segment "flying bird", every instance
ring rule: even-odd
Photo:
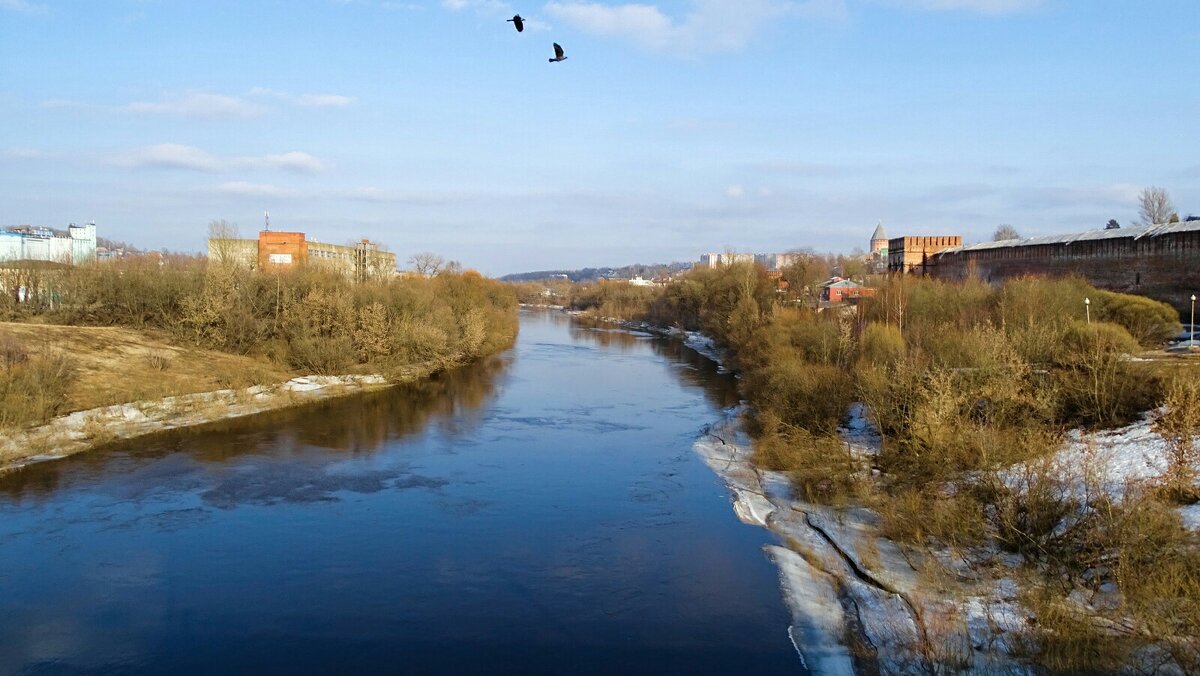
[[[524,26],[524,20],[519,14],[506,21],[512,22],[518,32],[523,32]]]
[[[549,59],[549,62],[561,62],[567,58],[564,54],[563,48],[557,43],[554,43],[553,46],[555,54],[555,58]]]

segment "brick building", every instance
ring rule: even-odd
[[[311,240],[302,232],[268,231],[260,231],[258,240],[226,239],[208,239],[208,254],[211,261],[262,270],[279,269],[309,265],[329,269],[358,281],[393,276],[397,271],[396,254],[384,251],[379,245],[365,239],[353,245],[336,245]]]
[[[263,270],[282,267],[284,268],[307,264],[308,259],[308,243],[304,232],[260,231],[258,240],[257,255],[258,268]]]
[[[833,304],[837,304],[845,302],[855,302],[861,298],[875,296],[876,289],[867,287],[847,279],[835,278],[822,285],[821,292],[821,300]]]
[[[1168,302],[1182,312],[1187,310],[1191,293],[1200,293],[1200,220],[1161,225],[1088,231],[1074,234],[1036,237],[947,248],[934,255],[924,270],[932,276],[945,279],[976,278],[991,282],[1027,275],[1061,276],[1080,275],[1096,287],[1108,290],[1142,295]]]

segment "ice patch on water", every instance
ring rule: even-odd
[[[793,623],[789,630],[789,635],[805,667],[814,674],[854,674],[853,662],[848,648],[842,640],[846,619],[837,595],[834,578],[812,567],[797,553],[784,547],[769,546],[765,549],[779,569],[785,600],[793,615]]]

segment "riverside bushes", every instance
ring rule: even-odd
[[[746,265],[697,271],[656,295],[640,318],[707,332],[729,351],[751,410],[757,465],[788,474],[798,493],[810,501],[837,504],[852,500],[876,508],[884,534],[903,544],[957,549],[999,547],[1023,556],[1040,627],[1031,638],[1036,662],[1064,672],[1111,670],[1162,650],[1187,671],[1197,668],[1200,630],[1200,541],[1182,525],[1174,504],[1195,500],[1196,454],[1190,440],[1200,428],[1200,388],[1194,378],[1178,378],[1169,388],[1153,366],[1131,358],[1145,347],[1157,347],[1180,328],[1174,310],[1156,301],[1098,290],[1079,279],[1016,279],[995,287],[976,282],[950,283],[906,277],[892,278],[857,307],[808,308],[782,304],[767,282]],[[1089,467],[1065,467],[1051,460],[1069,428],[1105,428],[1125,424],[1165,401],[1166,409],[1157,426],[1171,444],[1170,468],[1164,487],[1112,498]],[[837,428],[852,401],[862,401],[883,437],[878,455],[856,455],[839,439]],[[1080,613],[1079,594],[1107,590],[1096,608]]]
[[[263,356],[292,369],[321,373],[344,373],[350,371],[390,371],[414,363],[432,363],[438,367],[469,360],[509,346],[517,332],[516,295],[508,286],[486,279],[474,272],[444,272],[430,278],[415,275],[356,283],[326,270],[303,268],[274,272],[257,272],[230,265],[208,264],[202,259],[170,258],[159,260],[141,259],[45,271],[37,286],[46,291],[24,305],[23,311],[63,324],[114,325],[159,329],[198,346],[239,354]]]

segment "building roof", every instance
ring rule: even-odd
[[[1048,235],[1035,237],[987,242],[951,248],[941,251],[938,255],[968,251],[977,251],[994,249],[1052,244],[1063,244],[1068,245],[1074,242],[1127,238],[1136,240],[1183,232],[1193,232],[1200,231],[1200,221],[1184,222],[1163,224],[1148,226],[1125,227],[1114,229],[1096,229],[1077,233],[1057,235]]]
[[[841,280],[828,282],[822,285],[823,288],[857,288],[863,286],[846,278]]]
[[[883,227],[881,222],[879,222],[871,237],[871,241],[882,240],[886,240],[887,238]]]

